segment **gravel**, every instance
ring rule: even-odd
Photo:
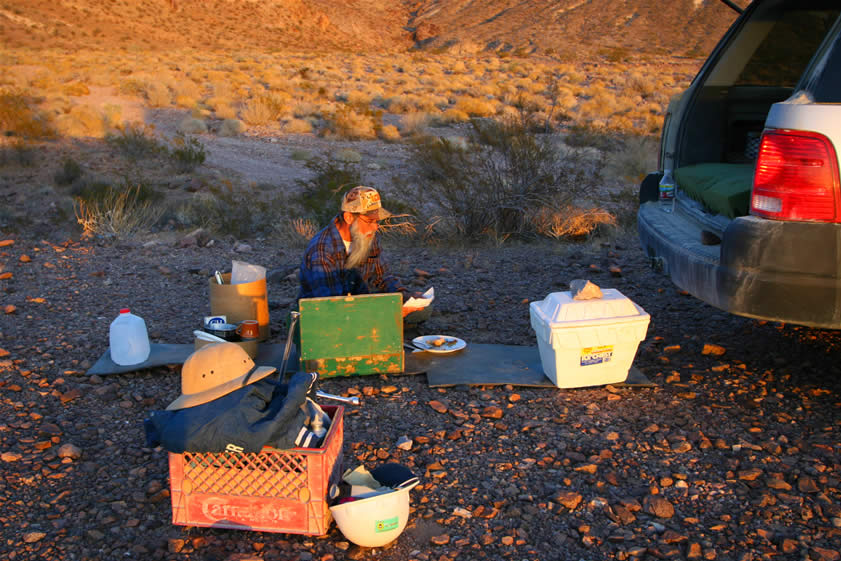
[[[423,376],[338,378],[321,383],[324,391],[362,397],[362,407],[347,409],[343,461],[349,467],[395,461],[410,466],[423,482],[411,492],[412,514],[407,530],[390,546],[370,551],[348,543],[335,526],[319,537],[172,526],[166,452],[145,447],[142,420],[153,410],[163,408],[180,393],[179,367],[161,367],[131,374],[100,377],[85,374],[106,349],[109,322],[126,306],[146,320],[153,342],[191,343],[193,330],[210,308],[206,281],[215,269],[229,270],[232,258],[255,262],[274,269],[268,284],[275,343],[284,340],[283,318],[297,291],[293,275],[301,250],[248,239],[249,253],[234,253],[234,240],[216,239],[210,248],[176,243],[55,243],[20,236],[0,244],[0,434],[2,559],[77,560],[87,559],[320,560],[376,558],[384,560],[515,559],[838,559],[841,540],[841,432],[838,333],[734,317],[704,305],[650,271],[632,233],[609,243],[508,245],[489,247],[388,248],[393,267],[408,283],[436,288],[435,313],[418,333],[446,333],[473,343],[535,345],[527,303],[566,288],[572,279],[588,279],[603,288],[617,288],[651,314],[651,324],[634,363],[656,386],[649,388],[598,387],[567,390],[503,387],[429,389]]]

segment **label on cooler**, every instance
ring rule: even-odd
[[[587,347],[581,349],[580,362],[581,366],[595,365],[609,362],[612,358],[613,352],[613,345],[605,345],[607,346]]]

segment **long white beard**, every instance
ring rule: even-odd
[[[374,234],[367,236],[363,235],[359,230],[357,220],[350,225],[351,243],[345,263],[345,268],[350,269],[357,267],[369,256],[370,250],[374,240]]]

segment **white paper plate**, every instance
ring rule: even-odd
[[[444,354],[458,351],[466,347],[466,342],[460,338],[442,335],[427,335],[414,338],[412,342],[415,346],[426,350],[430,352]],[[443,338],[447,342],[437,347],[433,342]]]

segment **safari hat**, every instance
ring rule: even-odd
[[[225,342],[207,345],[192,353],[183,364],[181,375],[182,395],[166,407],[167,410],[177,410],[204,404],[262,379],[276,371],[276,367],[264,366],[255,367],[254,363],[244,349],[234,343]]]
[[[382,207],[380,195],[375,188],[360,185],[353,188],[344,195],[341,206],[341,211],[362,214],[368,214],[374,211],[378,211],[376,215],[378,221],[391,217],[392,213]]]

